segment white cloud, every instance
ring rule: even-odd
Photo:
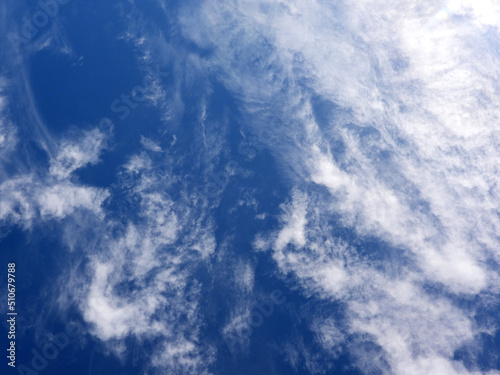
[[[162,148],[156,143],[152,140],[143,136],[141,136],[141,144],[147,149],[151,151],[158,152],[162,152]]]
[[[300,246],[304,246],[306,241],[304,231],[304,227],[307,221],[305,216],[307,211],[307,199],[298,192],[295,192],[292,207],[288,207],[288,214],[284,216],[285,224],[279,233],[274,246],[279,250],[283,250],[284,247],[291,243]]]
[[[346,326],[336,329],[334,319],[313,320],[318,341],[328,350],[345,342],[346,335],[361,336],[381,349],[369,350],[354,344],[349,347],[362,369],[377,368],[384,373],[413,374],[477,374],[452,358],[455,351],[474,342],[479,333],[495,328],[475,325],[474,314],[480,302],[466,310],[454,302],[460,298],[482,299],[486,293],[499,293],[499,276],[493,262],[499,262],[500,134],[495,127],[500,117],[498,35],[500,7],[493,1],[379,1],[371,0],[332,2],[299,0],[273,2],[237,0],[229,2],[206,0],[195,9],[187,6],[178,13],[182,33],[204,49],[215,48],[205,58],[183,52],[176,64],[189,66],[179,82],[203,82],[200,71],[216,72],[227,88],[235,93],[254,134],[264,127],[281,142],[263,139],[292,186],[291,201],[284,203],[279,230],[256,237],[255,244],[259,250],[270,249],[281,273],[295,275],[304,295],[315,295],[327,301],[338,300],[346,305]],[[75,293],[86,320],[93,325],[94,334],[108,343],[132,335],[139,340],[161,338],[161,348],[153,353],[153,366],[175,373],[204,373],[213,356],[210,346],[200,342],[199,286],[193,279],[193,270],[215,252],[213,225],[204,207],[197,207],[186,194],[175,200],[167,193],[176,176],[154,174],[152,159],[145,153],[131,157],[124,167],[124,189],[131,201],[138,200],[137,215],[124,224],[103,217],[101,207],[109,192],[68,181],[75,170],[98,162],[107,136],[94,129],[62,141],[51,161],[49,178],[39,178],[35,173],[14,177],[0,184],[0,218],[29,226],[34,219],[60,219],[86,208],[102,220],[105,234],[91,254],[90,285],[87,293]],[[234,280],[242,296],[235,305],[225,329],[228,333],[249,316],[248,296],[253,289],[254,273],[251,264],[237,264]],[[160,36],[144,37],[141,24],[129,35],[145,52],[141,59],[148,62],[155,47],[169,63],[180,53]],[[147,97],[162,107],[166,123],[182,118],[183,104],[176,86],[167,106],[166,91],[154,80]],[[222,147],[204,114],[201,118],[205,155],[218,155]],[[369,237],[379,245],[375,255],[344,241],[340,230],[352,230],[361,243]],[[16,134],[0,121],[0,155]],[[318,98],[337,107],[331,114],[319,113],[314,103]],[[151,152],[163,151],[156,142],[143,137],[140,143]],[[42,39],[38,49],[56,42],[51,39]],[[424,285],[447,293],[432,295]],[[397,254],[390,262],[385,258],[392,252]]]
[[[89,187],[76,186],[68,183],[64,184],[58,184],[42,189],[38,193],[37,201],[41,217],[43,218],[47,217],[62,218],[72,214],[74,210],[79,208],[89,210],[97,214],[101,213],[101,206],[103,202],[109,195],[109,193],[101,189]]]
[[[229,311],[227,320],[222,328],[221,332],[230,350],[234,352],[243,351],[247,351],[250,341],[253,329],[248,323],[255,303],[254,296],[254,286],[255,272],[254,268],[251,264],[240,259],[234,261],[227,259],[225,263],[226,272],[230,273],[226,279],[230,283],[232,294],[227,296],[228,305]]]
[[[62,219],[73,214],[78,210],[100,216],[102,215],[101,205],[110,194],[105,190],[97,188],[80,186],[67,182],[54,183],[54,181],[41,181],[31,174],[20,177],[12,178],[0,184],[0,220],[20,225],[25,228],[29,228],[35,223],[40,223],[39,220],[56,219]]]
[[[36,210],[33,203],[29,198],[30,196],[28,193],[29,187],[33,182],[32,176],[24,176],[19,178],[11,179],[0,184],[1,199],[0,202],[0,220],[21,224],[25,227],[29,227],[36,214]]]
[[[88,165],[92,165],[100,162],[99,156],[106,146],[108,135],[96,128],[62,140],[55,159],[51,161],[50,173],[60,179],[68,178],[71,173],[78,169]]]
[[[200,295],[199,285],[193,273],[215,250],[212,225],[205,213],[196,209],[183,200],[172,201],[168,193],[169,185],[173,180],[172,176],[158,172],[155,165],[149,158],[147,162],[140,162],[147,157],[143,154],[133,157],[125,167],[121,176],[129,198],[137,202],[136,217],[127,219],[123,224],[105,220],[103,241],[90,254],[88,289],[76,298],[85,319],[92,327],[92,333],[107,344],[119,357],[127,354],[126,348],[115,345],[128,336],[140,341],[149,340],[156,343],[149,356],[150,364],[156,371],[168,371],[174,373],[205,373],[213,358],[211,345],[200,341],[198,337],[203,315],[198,306]],[[67,294],[73,295],[73,291],[82,280],[68,288]]]
[[[0,182],[6,179],[8,175],[4,171],[4,165],[12,161],[12,154],[16,147],[18,142],[18,137],[17,130],[11,122],[7,114],[8,98],[6,91],[6,86],[8,85],[8,81],[4,77],[0,76]]]
[[[75,213],[77,211],[91,213],[99,218],[103,213],[101,207],[105,199],[109,197],[109,192],[104,189],[81,185],[76,182],[70,182],[69,177],[73,171],[84,166],[100,162],[98,157],[105,143],[105,135],[96,129],[84,133],[79,137],[72,139],[63,139],[56,153],[56,157],[50,160],[50,170],[22,174],[11,176],[4,181],[0,183],[0,220],[20,225],[25,228],[31,227],[34,222],[39,223],[49,219],[62,219]]]
[[[282,273],[293,273],[306,294],[316,293],[325,299],[337,298],[348,304],[351,333],[367,334],[382,348],[380,370],[385,373],[478,374],[452,358],[455,350],[471,344],[484,327],[476,327],[471,313],[454,306],[454,299],[498,291],[498,270],[485,264],[500,261],[498,234],[500,230],[499,209],[500,134],[495,125],[500,117],[498,91],[499,61],[498,6],[494,3],[411,1],[344,1],[333,4],[320,1],[259,2],[242,0],[225,3],[205,0],[194,15],[191,8],[179,14],[185,35],[203,48],[215,48],[205,64],[224,72],[223,81],[240,98],[255,133],[270,123],[269,118],[279,116],[284,126],[268,127],[270,133],[279,135],[280,143],[263,140],[294,185],[308,194],[292,193],[292,201],[284,207],[281,229],[275,233],[261,235],[254,241],[259,250],[270,248]],[[391,267],[398,272],[379,269],[380,264],[342,242],[335,233],[335,226],[350,228],[362,239],[376,237],[382,248],[375,251],[382,257],[391,251],[400,253]],[[421,287],[428,283],[451,294],[432,297]],[[314,102],[320,99],[336,109],[322,114]],[[378,281],[369,294],[356,295],[373,280]],[[360,365],[370,360],[358,355]],[[392,294],[402,287],[406,292]]]

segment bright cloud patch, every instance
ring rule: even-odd
[[[50,173],[60,179],[66,178],[74,171],[84,166],[98,163],[100,154],[106,146],[106,140],[108,136],[97,128],[82,133],[73,138],[63,139],[58,154],[51,164]]]
[[[75,170],[88,164],[94,164],[99,161],[98,157],[105,141],[106,135],[96,129],[73,139],[65,139],[61,142],[56,158],[50,161],[50,171],[48,176],[43,176],[45,171],[17,176],[8,179],[0,184],[0,190],[2,194],[2,199],[0,203],[0,220],[12,222],[29,229],[35,219],[61,219],[72,215],[77,209],[94,214],[98,216],[102,214],[101,206],[109,194],[106,190],[82,185],[70,181],[70,176]]]

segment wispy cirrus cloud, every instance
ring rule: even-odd
[[[90,130],[86,130],[72,138],[62,140],[56,157],[51,162],[49,173],[59,179],[63,179],[68,178],[71,173],[82,167],[95,164],[100,161],[99,157],[101,153],[106,147],[106,142],[110,135],[97,128]]]
[[[131,153],[112,191],[79,184],[74,171],[99,162],[109,136],[98,129],[75,133],[61,140],[50,134],[39,117],[23,65],[20,73],[34,139],[48,155],[47,171],[31,170],[0,181],[0,220],[28,227],[36,220],[58,220],[87,211],[100,225],[98,239],[75,241],[79,233],[69,226],[64,227],[71,248],[84,249],[90,263],[86,275],[68,276],[67,295],[77,303],[93,334],[125,358],[124,338],[158,343],[149,355],[153,370],[177,373],[207,373],[216,356],[212,345],[200,332],[205,318],[200,308],[202,285],[194,275],[216,251],[215,223],[211,215],[219,203],[226,181],[207,202],[202,192],[223,162],[231,125],[223,115],[216,121],[209,116],[210,80],[221,82],[237,99],[244,119],[240,134],[271,134],[262,139],[287,184],[289,195],[283,199],[277,228],[257,235],[253,248],[271,253],[278,272],[308,297],[345,306],[341,320],[323,311],[312,312],[309,325],[328,360],[345,349],[362,371],[404,374],[495,374],[491,368],[481,368],[474,356],[467,362],[455,354],[460,350],[476,348],[482,335],[496,332],[496,323],[477,320],[477,312],[495,301],[498,295],[499,233],[499,132],[494,127],[500,115],[498,101],[498,7],[492,2],[412,2],[343,1],[333,4],[322,1],[240,1],[222,2],[206,0],[195,9],[189,3],[167,17],[168,24],[191,43],[188,49],[175,49],[160,27],[147,28],[137,12],[130,19],[130,30],[121,37],[137,47],[140,65],[154,60],[153,56],[173,66],[176,76],[164,83],[153,82],[145,97],[160,109],[164,128],[158,130],[159,139],[141,138],[142,151]],[[224,335],[236,330],[251,312],[255,274],[252,262],[240,259],[229,264],[235,271],[224,281],[231,280],[236,297],[222,329]],[[191,149],[185,153],[164,147],[169,132],[172,145],[184,119],[185,105],[182,91],[197,91]],[[302,354],[310,373],[328,372],[300,339],[285,351],[294,366]],[[34,41],[26,54],[54,45],[69,48],[61,30]],[[14,129],[0,122],[0,148],[16,138]],[[113,213],[102,208],[107,199],[113,200],[116,194],[122,199]],[[179,170],[189,155],[193,153],[188,182]]]
[[[273,116],[279,116],[281,125],[269,130],[280,135],[281,142],[267,145],[291,180],[292,200],[284,207],[281,230],[257,237],[256,248],[271,249],[280,271],[294,274],[305,292],[346,302],[349,334],[365,334],[379,348],[374,352],[364,352],[361,345],[349,347],[362,369],[372,356],[383,358],[379,370],[385,373],[413,374],[434,372],[446,374],[479,373],[477,366],[454,360],[454,353],[463,346],[472,345],[482,332],[493,332],[496,326],[478,327],[472,312],[482,307],[481,301],[471,310],[458,308],[457,301],[475,294],[480,301],[498,293],[498,234],[500,229],[498,202],[499,134],[495,126],[499,116],[498,90],[498,31],[492,18],[497,6],[406,1],[382,3],[372,1],[335,3],[294,1],[273,3],[237,1],[226,3],[204,1],[198,13],[179,13],[185,35],[202,47],[214,49],[206,64],[222,73],[218,76],[230,90],[240,96],[254,133]],[[361,242],[375,239],[380,244],[372,251],[350,244],[336,227],[354,231]],[[442,290],[444,294],[428,294],[426,284]],[[369,258],[378,256],[386,260],[378,263]]]
[[[5,78],[1,77],[0,80],[0,182],[8,178],[8,173],[5,169],[10,160],[11,155],[17,145],[18,139],[17,129],[15,127],[12,123],[7,111],[9,98],[6,89],[8,82]]]
[[[99,216],[103,214],[101,206],[108,197],[110,193],[104,189],[84,185],[69,179],[75,170],[89,164],[96,164],[99,160],[99,155],[106,146],[105,140],[109,135],[102,132],[98,128],[88,131],[75,131],[72,137],[63,138],[55,148],[55,155],[49,162],[48,170],[36,170],[26,173],[18,173],[9,177],[0,184],[1,197],[0,206],[0,220],[29,228],[36,221],[51,219],[61,219],[72,214],[77,210],[83,210]]]
[[[201,297],[201,285],[193,274],[215,250],[215,240],[213,236],[213,224],[205,212],[196,209],[186,200],[173,200],[168,192],[175,178],[160,171],[152,160],[144,161],[148,157],[145,152],[135,157],[123,168],[122,177],[127,197],[137,204],[137,216],[122,223],[110,219],[104,222],[104,231],[100,241],[90,255],[89,276],[82,280],[79,276],[68,289],[69,296],[82,283],[90,283],[89,289],[77,295],[76,301],[80,307],[84,318],[91,326],[91,332],[106,343],[118,356],[125,356],[127,352],[122,339],[129,337],[142,342],[147,341],[154,344],[152,351],[148,356],[150,371],[170,371],[174,373],[206,373],[214,358],[214,349],[209,342],[201,342],[200,329],[204,317],[198,304]]]

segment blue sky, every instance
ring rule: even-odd
[[[40,373],[140,374],[394,374],[491,375],[500,374],[498,321],[500,218],[499,92],[500,6],[494,1],[303,1],[212,1],[8,1],[0,5],[0,245],[2,265],[15,260],[19,269],[18,365],[31,366],[32,348],[42,348],[67,326],[78,325],[79,333]]]

